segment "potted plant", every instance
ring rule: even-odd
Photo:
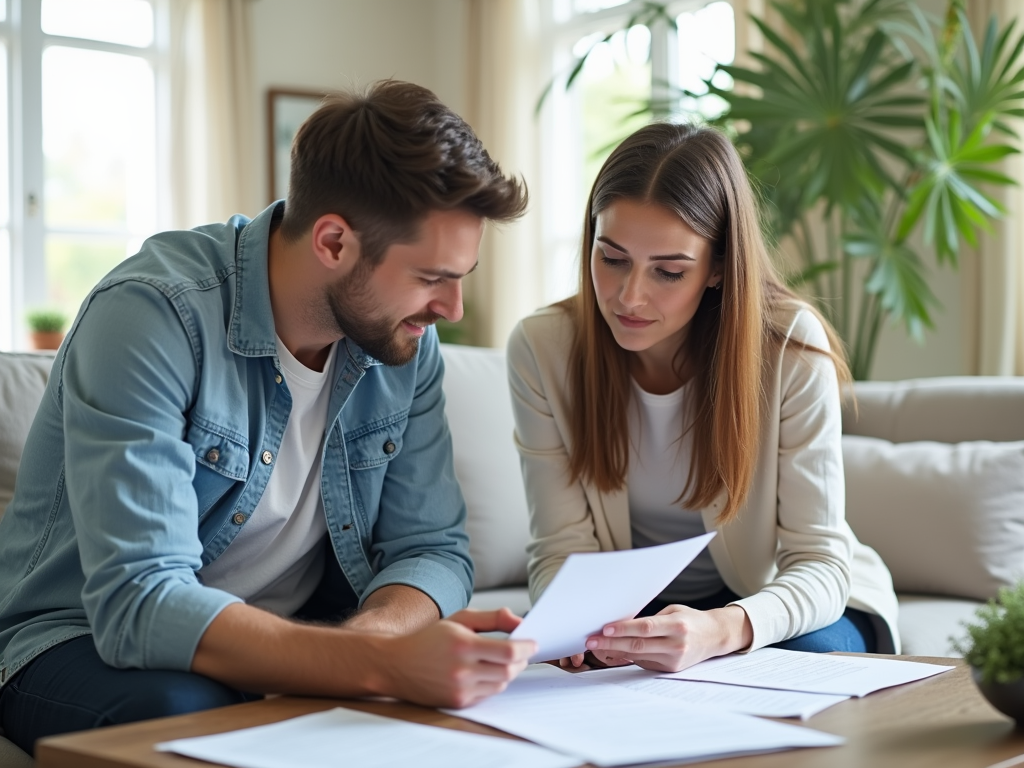
[[[63,332],[67,319],[65,314],[57,310],[49,309],[37,309],[27,313],[26,319],[30,332],[33,347],[38,350],[57,350],[65,337]]]
[[[971,665],[973,678],[984,696],[996,709],[1014,719],[1019,725],[1024,726],[1024,581],[1012,589],[1004,588],[999,591],[998,600],[992,600],[976,612],[976,622],[964,624],[969,636],[961,640],[953,640],[953,647]]]

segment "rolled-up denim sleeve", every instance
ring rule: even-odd
[[[170,300],[152,286],[125,281],[95,294],[70,335],[62,370],[61,398],[65,432],[65,488],[74,522],[85,580],[82,599],[101,659],[117,668],[188,670],[200,638],[217,614],[239,598],[200,584],[195,574],[201,565],[202,546],[198,536],[198,506],[192,483],[196,462],[183,435],[200,363],[186,324]]]
[[[400,454],[389,463],[382,490],[381,505],[371,547],[373,558],[381,567],[362,596],[363,602],[373,591],[392,584],[412,586],[426,593],[437,605],[442,617],[466,607],[472,591],[473,569],[465,527],[466,507],[455,475],[451,437],[444,411],[445,401],[442,386],[444,368],[435,332],[432,327],[423,337],[417,360],[417,382]]]

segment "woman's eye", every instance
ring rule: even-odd
[[[601,255],[601,261],[606,265],[612,267],[620,267],[626,264],[626,260],[610,258],[610,257],[606,255]]]
[[[685,272],[675,272],[659,269],[656,272],[659,278],[668,281],[677,281],[683,279]]]

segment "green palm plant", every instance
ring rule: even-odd
[[[706,85],[728,105],[716,122],[732,130],[750,171],[760,182],[768,200],[773,237],[791,237],[800,256],[801,266],[789,276],[792,284],[806,286],[847,343],[855,379],[868,378],[881,329],[887,320],[903,324],[912,338],[922,339],[937,301],[929,286],[926,261],[912,237],[917,231],[939,264],[956,265],[963,242],[977,246],[979,230],[991,231],[990,221],[1005,212],[986,188],[1016,183],[992,166],[1016,150],[1008,118],[1022,115],[1024,70],[1019,65],[1024,37],[1013,38],[1013,22],[1001,29],[992,18],[979,48],[959,0],[950,1],[944,20],[929,19],[917,6],[901,0],[804,0],[800,2],[777,0],[772,3],[787,27],[779,32],[754,18],[770,48],[754,57],[759,67],[720,66],[735,82],[760,90],[758,97]],[[820,210],[826,219],[825,248],[815,245],[810,220]]]
[[[855,379],[869,377],[881,329],[886,322],[902,323],[911,337],[922,340],[938,302],[928,283],[928,260],[955,268],[963,244],[977,245],[979,231],[991,231],[991,220],[1005,213],[990,188],[1016,183],[995,168],[999,161],[1018,150],[1010,118],[1024,116],[1024,69],[1020,65],[1024,36],[1015,37],[1013,22],[1002,28],[992,18],[979,45],[976,41],[960,0],[950,0],[944,19],[931,18],[908,0],[772,0],[771,5],[784,23],[779,30],[752,16],[767,44],[765,52],[752,54],[755,66],[718,65],[736,84],[730,88],[718,87],[713,76],[704,83],[708,93],[721,99],[725,109],[713,120],[731,135],[765,199],[770,240],[793,242],[799,265],[786,267],[789,282],[808,293],[845,339]],[[640,113],[686,115],[699,94],[679,90],[640,106]],[[824,245],[815,233],[824,219]]]

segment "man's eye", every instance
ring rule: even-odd
[[[440,285],[444,283],[445,278],[440,278],[431,279],[427,278],[421,278],[421,282],[425,285],[431,287],[435,287]]]

